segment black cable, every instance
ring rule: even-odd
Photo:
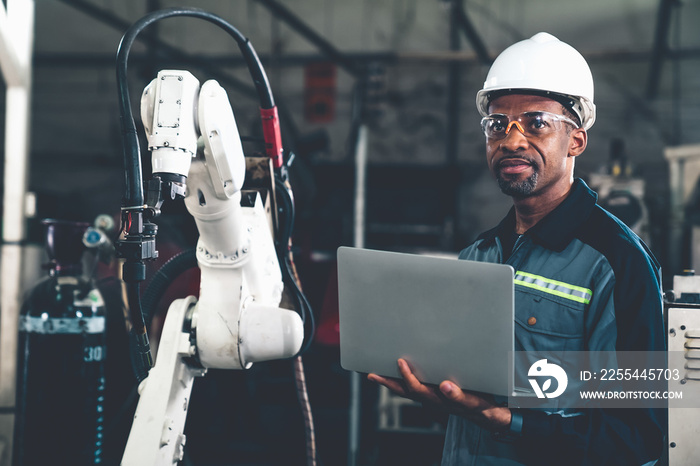
[[[285,207],[284,211],[286,215],[277,248],[281,271],[286,284],[290,286],[304,325],[304,335],[306,342],[298,354],[305,352],[311,345],[315,328],[314,316],[306,296],[302,293],[296,277],[291,255],[290,242],[294,221],[294,204],[291,193],[282,179],[287,170],[282,159],[282,150],[277,111],[266,74],[250,41],[234,27],[219,17],[203,10],[192,8],[170,8],[146,15],[131,26],[123,36],[117,52],[117,80],[122,131],[126,184],[123,207],[130,226],[127,237],[133,236],[141,246],[147,236],[154,242],[155,231],[143,232],[140,225],[145,207],[144,201],[140,151],[136,126],[131,108],[127,78],[127,60],[135,38],[141,31],[156,21],[173,16],[189,16],[206,20],[222,28],[236,41],[247,64],[259,98],[267,151],[275,166],[275,181],[280,187],[279,191]],[[148,292],[148,299],[142,308],[139,293],[139,281],[145,280],[145,269],[141,275],[139,268],[143,268],[143,257],[124,264],[130,266],[127,293],[132,324],[130,339],[132,360],[138,382],[146,377],[153,362],[149,347],[145,321],[150,322],[157,300],[165,291],[169,268],[152,284],[154,291]],[[171,266],[178,275],[192,259],[191,255],[177,260],[177,264]],[[312,463],[315,462],[315,446],[311,432],[311,441]],[[309,408],[306,426],[313,431]],[[137,228],[131,231],[132,211],[136,220]],[[154,245],[151,257],[156,257]],[[300,367],[301,360],[297,358]],[[147,310],[145,317],[143,310]]]
[[[277,249],[278,260],[281,268],[284,283],[290,287],[292,292],[292,296],[295,301],[296,308],[301,318],[304,325],[304,342],[300,351],[298,354],[302,354],[310,348],[315,330],[315,319],[312,308],[306,296],[300,289],[296,279],[291,261],[289,247],[289,241],[292,234],[295,217],[295,210],[293,201],[289,189],[284,181],[276,176],[275,181],[276,192],[281,202],[279,213],[283,215],[279,222]]]
[[[132,366],[136,378],[139,383],[146,378],[150,369],[153,365],[153,359],[151,354],[145,325],[141,311],[140,294],[140,286],[138,282],[127,283],[127,299],[132,327],[129,332],[128,337]]]
[[[127,304],[129,309],[131,322],[134,329],[139,332],[143,331],[145,327],[142,314],[136,315],[133,312],[134,309],[141,309],[140,294],[140,284],[137,282],[127,283]]]
[[[278,177],[275,177],[275,191],[283,205],[278,210],[278,214],[283,214],[281,217],[278,215],[278,253],[281,254],[287,251],[288,247],[288,242],[291,237],[295,220],[295,208],[292,196],[285,182]]]
[[[125,240],[119,242],[119,246],[123,246],[131,252],[139,254],[140,248],[133,247],[149,242],[153,244],[150,258],[155,256],[155,232],[143,232],[142,227],[142,220],[144,212],[144,199],[140,151],[137,132],[131,107],[127,76],[127,62],[132,45],[139,33],[148,26],[162,19],[177,16],[187,16],[203,19],[218,26],[224,30],[236,41],[247,64],[260,101],[261,110],[276,110],[272,94],[266,74],[250,41],[233,26],[218,16],[200,9],[175,7],[154,12],[143,17],[127,29],[119,45],[116,60],[116,73],[118,89],[118,97],[122,130],[125,171],[125,195],[122,202],[124,219],[128,218],[130,226]],[[138,290],[138,283],[146,278],[134,272],[144,270],[143,261],[146,256],[128,257],[124,267],[124,280],[129,285],[128,298],[133,330],[129,332],[135,373],[140,380],[145,377],[153,362],[149,347]],[[132,219],[136,220],[132,231]]]
[[[304,342],[298,354],[300,355],[308,351],[311,346],[315,332],[315,318],[311,307],[304,293],[299,289],[293,276],[293,273],[291,269],[291,265],[287,260],[286,267],[287,273],[290,282],[293,286],[292,290],[296,296],[301,309],[302,320],[304,324]]]
[[[295,211],[291,190],[283,177],[286,173],[286,164],[275,176],[275,190],[283,206],[278,210],[281,217],[278,226],[277,253],[285,284],[291,287],[293,296],[296,302],[296,308],[300,314],[304,329],[304,340],[301,349],[293,360],[298,399],[304,421],[307,446],[307,466],[317,466],[317,457],[314,422],[308,395],[303,363],[301,355],[310,348],[315,331],[315,321],[312,308],[300,288],[299,280],[295,273],[290,246],[290,241],[294,223]]]
[[[154,275],[146,288],[142,298],[142,308],[146,327],[150,331],[152,321],[157,305],[164,295],[168,288],[176,278],[186,271],[198,266],[195,249],[193,248],[181,252],[169,259]]]
[[[142,224],[145,212],[141,162],[138,136],[130,103],[127,76],[127,63],[130,50],[137,35],[148,26],[162,19],[175,16],[186,16],[200,18],[221,27],[236,41],[246,62],[258,95],[268,155],[272,158],[275,168],[275,178],[284,176],[286,168],[283,163],[281,140],[277,111],[266,74],[250,41],[234,27],[220,17],[200,9],[175,7],[154,12],[145,16],[133,24],[122,37],[117,54],[116,70],[125,167],[125,195],[123,201],[123,221],[128,219],[129,225],[125,240],[119,242],[120,257],[126,257],[124,279],[128,287],[128,298],[132,328],[129,335],[130,339],[132,363],[139,383],[146,377],[153,362],[149,347],[145,321],[150,321],[157,301],[151,303],[168,288],[164,284],[167,270],[153,285],[155,290],[148,294],[148,300],[145,304],[147,311],[145,318],[139,294],[139,282],[145,280],[144,258],[157,258],[155,247],[155,228],[141,228],[149,224],[150,215],[145,219],[146,223]],[[294,271],[289,247],[294,216],[292,196],[285,185],[280,191],[286,207],[287,218],[284,225],[283,245],[278,247],[278,256],[283,277],[291,288],[304,324],[306,342],[299,354],[307,350],[311,343],[315,324],[310,305],[300,289]],[[172,266],[176,272],[193,258],[189,257]],[[147,255],[133,255],[140,252],[145,244]],[[312,439],[312,452],[315,460],[315,447]],[[122,255],[128,250],[132,255]],[[307,420],[311,421],[309,408]]]
[[[250,41],[233,26],[220,17],[201,9],[175,7],[157,11],[147,15],[134,23],[125,33],[118,48],[116,66],[119,103],[124,144],[124,153],[126,173],[126,195],[124,201],[124,207],[143,206],[143,192],[140,153],[136,128],[130,102],[127,77],[127,64],[129,53],[137,35],[144,29],[156,21],[175,16],[184,16],[200,18],[216,25],[223,29],[236,41],[247,64],[260,101],[261,109],[272,109],[275,105],[274,100],[267,77],[256,53]]]

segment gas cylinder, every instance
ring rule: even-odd
[[[19,324],[16,415],[13,466],[42,466],[55,464],[86,465],[101,464],[103,459],[104,409],[106,338],[106,316],[103,298],[95,285],[93,277],[86,277],[83,272],[84,253],[87,248],[82,239],[90,224],[50,219],[42,222],[46,228],[46,247],[49,258],[48,275],[29,291],[21,309]]]

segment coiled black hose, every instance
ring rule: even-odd
[[[162,298],[170,284],[179,276],[186,271],[190,269],[198,266],[195,249],[193,248],[181,252],[171,258],[155,273],[146,289],[142,298],[142,306],[146,327],[150,333],[151,322],[158,303]]]

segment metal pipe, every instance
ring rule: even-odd
[[[672,126],[673,130],[673,144],[677,145],[681,144],[683,137],[683,106],[681,105],[682,99],[682,83],[681,64],[679,59],[673,59],[672,76],[673,76],[672,93],[672,113],[675,121]],[[674,47],[679,47],[681,40],[682,10],[677,7],[675,16]]]
[[[672,7],[677,4],[677,0],[660,0],[657,16],[657,21],[654,42],[650,64],[650,68],[646,94],[649,99],[654,99],[657,95],[661,72],[663,62],[666,57],[668,49],[668,36],[670,27]]]
[[[459,135],[460,131],[459,120],[461,77],[461,67],[459,62],[449,62],[448,77],[447,120],[446,156],[446,160],[449,165],[456,165],[459,147]],[[450,48],[452,52],[460,51],[461,46],[459,32],[459,18],[458,11],[461,10],[461,0],[452,0],[452,13],[450,16],[449,34]]]
[[[364,248],[365,240],[365,222],[366,180],[367,158],[368,132],[368,128],[366,124],[362,123],[359,127],[355,155],[355,191],[354,214],[354,246],[358,248]]]
[[[357,134],[355,149],[355,186],[354,209],[354,247],[363,248],[365,243],[365,225],[366,185],[367,154],[368,138],[368,128],[366,124],[360,123]],[[359,373],[351,372],[350,391],[351,396],[349,410],[348,462],[348,466],[355,466],[357,462],[357,456],[359,449],[360,416],[361,406],[360,394],[361,390],[361,377]]]

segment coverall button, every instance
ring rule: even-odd
[[[535,324],[537,320],[534,316],[532,317],[530,317],[527,322],[529,326],[535,325]]]

